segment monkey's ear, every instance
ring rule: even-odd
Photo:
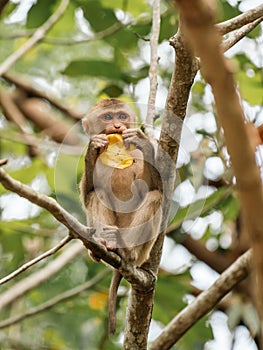
[[[88,117],[87,116],[82,119],[82,125],[84,130],[88,135],[89,133],[89,128],[88,121]]]

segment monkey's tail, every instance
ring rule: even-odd
[[[108,307],[109,311],[109,334],[112,335],[115,333],[116,329],[116,304],[117,294],[118,288],[122,278],[122,275],[116,270],[115,269],[111,280],[111,281],[109,293]]]

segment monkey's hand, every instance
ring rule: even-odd
[[[130,128],[132,129],[127,129],[123,131],[122,135],[124,143],[127,148],[132,144],[143,152],[145,160],[146,160],[151,163],[153,162],[154,156],[154,149],[148,137],[144,134],[142,130],[137,128]]]
[[[107,149],[109,141],[108,140],[106,136],[106,134],[98,134],[100,135],[95,135],[91,137],[90,143],[89,147],[90,149],[93,153],[98,155],[105,151]]]
[[[139,148],[143,147],[146,142],[150,142],[149,141],[146,135],[140,129],[136,128],[131,128],[123,131],[122,135],[125,146],[127,147],[131,144],[133,144],[138,148]]]

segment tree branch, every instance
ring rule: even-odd
[[[61,0],[61,4],[60,5],[54,14],[40,27],[35,31],[31,38],[16,51],[7,58],[0,66],[0,76],[1,76],[9,70],[12,65],[31,49],[33,48],[33,46],[43,38],[47,31],[49,31],[54,24],[55,24],[65,11],[69,3],[69,0]]]
[[[152,133],[153,123],[155,112],[156,97],[158,82],[157,83],[158,73],[157,75],[158,67],[158,43],[160,28],[160,0],[154,0],[153,5],[152,33],[150,41],[151,54],[150,63],[149,73],[150,85],[150,91],[148,101],[148,107],[146,119],[146,134],[152,138]]]
[[[161,136],[158,151],[156,164],[160,173],[164,188],[162,233],[159,235],[152,251],[149,263],[145,264],[145,268],[156,274],[159,266],[165,230],[167,223],[168,214],[175,182],[176,170],[176,162],[182,127],[183,120],[186,113],[186,108],[191,86],[198,68],[197,61],[191,55],[185,46],[180,30],[179,30],[176,36],[171,42],[176,51],[174,72],[172,78],[166,103]],[[148,332],[151,316],[154,293],[154,284],[153,288],[146,293],[141,292],[133,286],[129,298],[126,319],[130,321],[126,323],[126,328],[124,346],[124,350],[137,349],[143,350],[147,348],[145,330]],[[144,318],[143,329],[139,321]]]
[[[54,247],[42,254],[28,262],[24,264],[19,268],[5,277],[1,279],[0,280],[0,285],[6,283],[21,273],[25,271],[29,268],[45,258],[54,254],[60,249],[64,246],[70,241],[72,240],[72,238],[69,234],[68,236],[64,238]]]
[[[84,248],[79,242],[75,242],[71,245],[61,253],[58,257],[53,260],[43,268],[33,273],[27,277],[20,281],[15,284],[11,287],[5,292],[0,295],[0,310],[16,300],[18,298],[45,281],[58,272],[70,261],[80,254]]]
[[[236,177],[237,187],[240,199],[244,223],[253,251],[253,264],[257,277],[255,281],[258,310],[261,321],[261,325],[263,325],[263,257],[262,253],[263,247],[263,201],[262,184],[260,176],[260,172],[255,160],[254,152],[250,142],[249,135],[244,123],[244,116],[236,86],[230,68],[223,55],[220,44],[220,39],[218,32],[214,26],[214,14],[210,4],[205,0],[190,0],[186,2],[181,0],[177,0],[178,7],[184,20],[184,27],[186,36],[195,51],[200,58],[204,76],[211,86],[213,91],[218,115],[220,119],[224,132],[226,143],[233,167],[234,173]]]
[[[250,10],[224,22],[216,24],[216,28],[218,29],[220,34],[223,35],[228,33],[234,30],[238,29],[247,24],[253,22],[258,19],[263,17],[263,4],[262,4]]]
[[[158,350],[160,349],[165,350],[170,349],[172,345],[176,343],[183,335],[190,328],[202,317],[208,312],[229,292],[241,281],[248,276],[249,270],[250,260],[252,260],[252,251],[248,251],[239,258],[224,272],[220,276],[212,286],[207,290],[203,292],[189,305],[178,314],[165,328],[159,337],[157,337],[151,345],[149,350]]]
[[[223,41],[222,46],[224,52],[225,52],[232,47],[239,41],[243,38],[251,31],[262,21],[263,17],[261,17],[253,22],[249,23],[246,25],[245,25],[238,30],[235,31],[228,39]]]
[[[1,76],[10,83],[16,85],[16,87],[23,89],[26,93],[30,95],[30,96],[37,97],[47,100],[52,105],[63,112],[68,115],[72,118],[79,120],[84,116],[70,108],[64,103],[58,101],[50,96],[45,92],[38,89],[33,86],[31,82],[29,82],[27,78],[22,75],[6,73],[5,73]]]
[[[5,188],[18,194],[18,195],[27,199],[33,203],[49,211],[56,219],[67,227],[72,235],[82,241],[86,248],[92,251],[95,255],[100,257],[104,261],[120,271],[124,278],[138,289],[143,291],[151,289],[155,282],[155,276],[151,273],[143,269],[137,268],[132,265],[130,265],[113,252],[107,251],[106,247],[95,243],[92,237],[94,230],[93,228],[87,227],[77,221],[78,220],[61,207],[54,199],[38,192],[16,180],[13,179],[0,167],[0,181]]]
[[[91,288],[95,285],[110,273],[110,270],[107,269],[97,275],[89,281],[79,286],[57,296],[38,306],[24,313],[10,318],[6,320],[0,322],[0,329],[2,329],[12,325],[16,324],[29,317],[33,316],[49,309],[60,303],[69,299]]]

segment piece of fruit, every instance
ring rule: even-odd
[[[116,168],[121,169],[127,168],[133,164],[133,158],[129,150],[124,146],[122,136],[121,134],[108,134],[107,137],[109,141],[108,147],[106,151],[101,154],[99,158],[100,158],[101,162],[105,165]]]

